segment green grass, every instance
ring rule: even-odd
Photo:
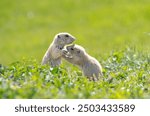
[[[0,66],[0,98],[150,98],[150,57],[129,49],[124,50],[126,51],[121,51],[112,53],[107,59],[102,61],[104,77],[97,82],[89,81],[86,77],[82,76],[81,72],[76,68],[72,67],[72,69],[68,68],[61,67],[57,68],[49,68],[49,66],[42,66],[36,62],[36,60],[24,60],[20,62],[16,62],[6,67],[4,66]]]
[[[149,70],[150,58],[150,29],[149,31],[150,23],[150,0],[72,0],[24,0],[26,1],[18,0],[0,0],[0,65],[0,98],[150,98],[150,74]],[[102,64],[104,71],[104,76],[100,81],[95,83],[89,81],[84,77],[82,75],[81,71],[77,68],[64,61],[61,67],[49,70],[50,66],[41,66],[40,63],[43,56],[49,45],[52,42],[54,35],[60,32],[68,32],[75,36],[77,39],[75,43],[82,45],[88,53],[98,59]]]

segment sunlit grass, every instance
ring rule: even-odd
[[[75,68],[71,65],[68,65],[72,68],[66,68],[69,66],[62,66],[58,68],[53,69],[48,66],[42,66],[35,60],[24,60],[20,62],[15,62],[8,66],[0,66],[0,98],[149,98],[150,96],[150,66],[149,68],[150,62],[150,57],[139,53],[136,51],[129,49],[125,49],[127,50],[112,53],[106,60],[101,61],[103,68],[103,72],[104,76],[97,82],[93,82],[88,80],[87,78],[82,75],[81,71],[77,68]]]

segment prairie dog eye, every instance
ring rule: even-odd
[[[68,33],[67,35],[66,33],[65,37],[69,37]]]
[[[59,34],[57,37],[60,38]]]
[[[74,50],[72,47],[71,50]]]

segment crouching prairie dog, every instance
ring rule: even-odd
[[[67,49],[63,49],[63,58],[69,62],[76,65],[80,67],[83,72],[84,76],[88,77],[90,81],[91,80],[95,81],[99,80],[99,78],[103,75],[102,72],[102,68],[100,64],[95,58],[91,56],[87,53],[86,52],[84,48],[78,45],[70,45],[65,48]]]
[[[51,67],[55,67],[60,65],[61,64],[62,50],[63,49],[65,45],[70,44],[74,41],[75,41],[75,37],[68,33],[64,32],[63,33],[59,33],[56,35],[55,36],[52,43],[51,43],[44,56],[43,57],[41,64],[43,65],[46,64],[50,64]]]

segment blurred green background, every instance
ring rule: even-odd
[[[0,0],[0,64],[4,64],[6,65],[15,61],[21,60],[23,57],[28,58],[32,57],[37,59],[40,62],[43,56],[49,45],[52,41],[56,33],[63,32],[69,32],[77,38],[76,43],[81,45],[85,48],[87,52],[96,57],[103,57],[113,51],[123,49],[128,46],[141,50],[146,53],[149,53],[150,49],[150,0]]]

